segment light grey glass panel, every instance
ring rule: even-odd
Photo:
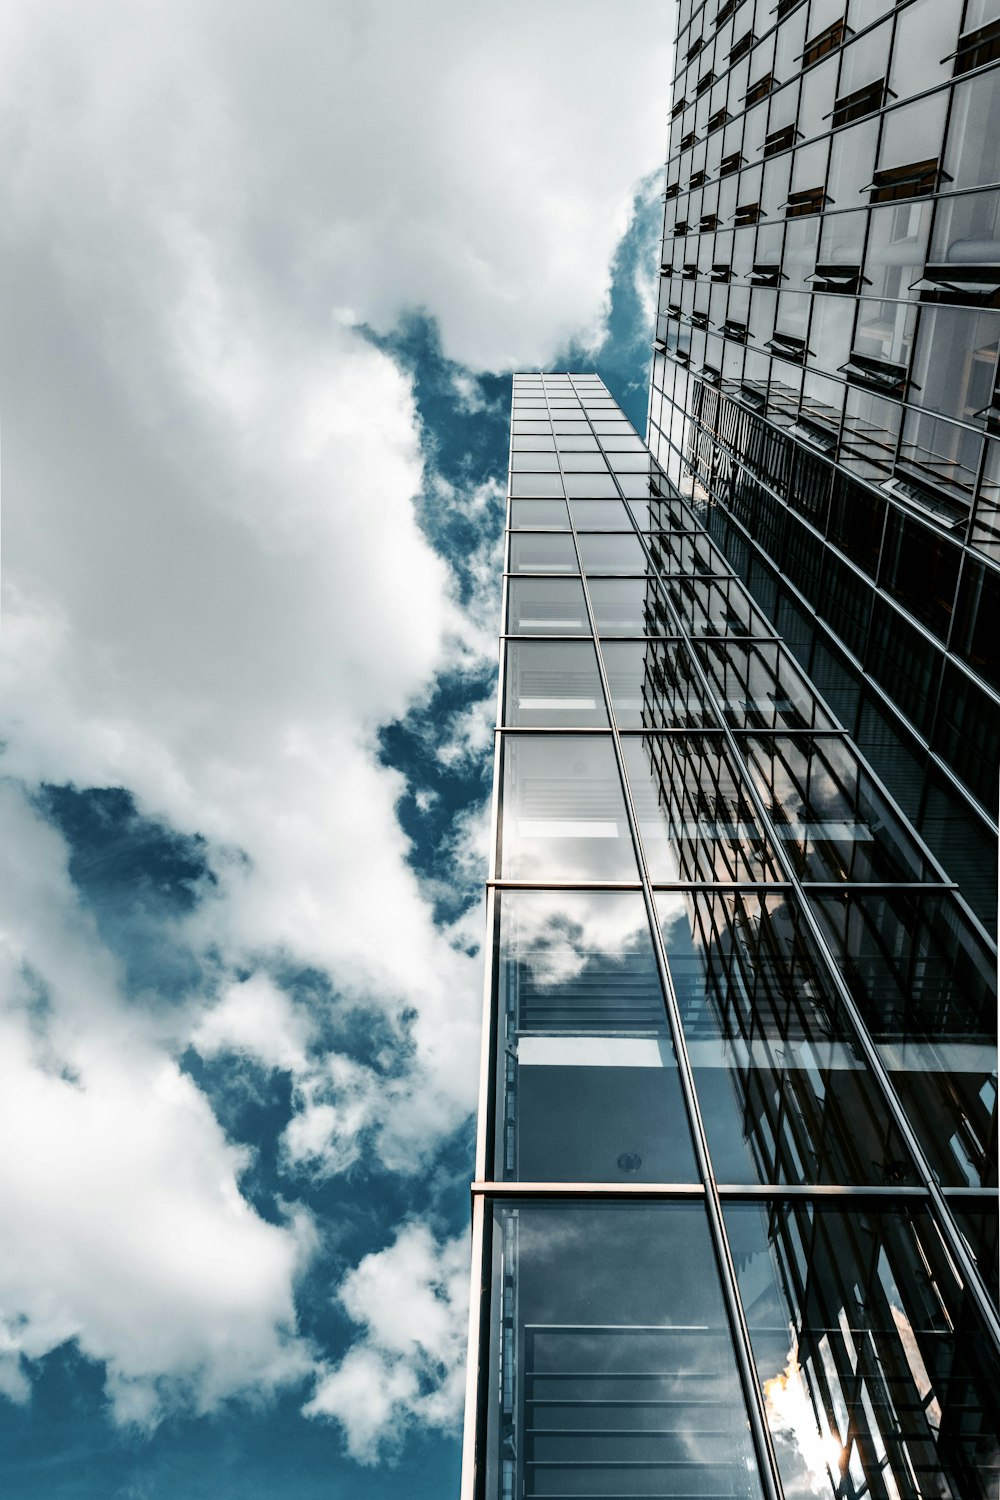
[[[554,471],[559,469],[559,463],[555,451],[538,450],[525,452],[517,451],[513,452],[511,459],[511,469],[516,472],[525,471]]]
[[[510,559],[509,564],[511,572],[532,573],[577,573],[578,569],[575,547],[571,536],[546,533],[519,532],[510,538]]]
[[[620,728],[716,727],[717,721],[695,674],[685,646],[679,641],[653,641],[606,642],[602,649],[616,721]]]
[[[645,552],[638,538],[631,532],[627,534],[582,534],[577,539],[584,572],[588,574],[612,573],[633,574],[644,572],[648,566]]]
[[[529,882],[578,882],[582,880],[635,881],[638,874],[611,737],[505,735],[502,744],[501,876]]]
[[[811,892],[809,899],[840,968],[934,1170],[945,1184],[966,1187],[997,1185],[997,984],[994,958],[951,896],[894,890],[845,891],[834,896]]]
[[[594,578],[588,585],[599,635],[666,635],[677,633],[654,581],[646,578]]]
[[[723,642],[706,641],[697,643],[696,649],[729,724],[735,728],[760,729],[821,729],[837,727],[819,704],[810,686],[784,648],[773,642],[755,642],[731,640]]]
[[[509,642],[506,655],[505,724],[522,727],[604,727],[608,721],[594,646],[589,642]]]
[[[573,436],[561,435],[558,440],[558,446],[561,453],[574,452],[584,453],[589,452],[598,452],[598,441],[587,429],[587,433]]]
[[[619,494],[613,475],[606,473],[569,472],[564,476],[567,495],[581,497],[610,498]]]
[[[609,451],[608,456],[611,467],[617,472],[648,472],[649,462],[648,454],[643,450],[633,451]]]
[[[800,1200],[795,1203],[725,1206],[725,1220],[786,1496],[840,1497],[869,1495],[983,1500],[998,1493],[1000,1442],[1000,1360],[949,1257],[929,1211],[921,1204],[900,1202],[882,1210]]]
[[[513,434],[517,436],[542,435],[551,435],[552,429],[549,420],[523,419],[515,418],[512,428]]]
[[[658,892],[656,901],[716,1179],[725,1183],[870,1184],[916,1182],[916,1173],[872,1075],[862,1059],[851,1024],[790,892],[739,891]]]
[[[570,510],[574,526],[579,530],[627,530],[630,526],[630,519],[622,501],[618,499],[570,499]]]
[[[554,450],[554,441],[551,435],[545,436],[520,436],[515,434],[512,438],[512,451],[519,452],[550,450]]]
[[[562,453],[562,466],[567,473],[588,473],[607,474],[607,461],[601,453],[596,451],[575,451]],[[570,493],[576,492],[571,489]]]
[[[510,501],[510,524],[513,529],[568,529],[569,521],[565,501],[558,499],[515,499]]]
[[[538,1181],[612,1182],[617,1181],[694,1182],[697,1176],[680,1085],[643,899],[640,894],[505,891],[499,894],[499,943],[496,1002],[499,1033],[496,1168],[499,1178]]]
[[[910,832],[843,739],[806,735],[793,736],[748,736],[744,742],[748,765],[786,853],[802,879],[813,881],[920,881],[930,874],[925,857]]]
[[[511,578],[508,585],[508,612],[507,631],[513,634],[542,635],[590,635],[590,628],[582,586],[578,580],[551,578],[540,579]]]
[[[774,880],[779,877],[774,857],[756,819],[738,772],[719,734],[669,733],[623,739],[622,747],[647,867],[654,882]]]
[[[510,490],[513,495],[563,495],[563,485],[561,476],[557,473],[527,473],[525,474],[511,474],[510,479]]]
[[[492,1262],[484,1500],[535,1500],[539,1497],[728,1497],[732,1500],[759,1500],[761,1489],[704,1211],[702,1204],[546,1203],[494,1204]]]

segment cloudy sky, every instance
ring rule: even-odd
[[[293,0],[12,0],[0,16],[3,585],[0,745],[0,1485],[17,1500],[439,1496],[456,1493],[468,1275],[467,1216],[481,985],[481,879],[494,686],[509,371],[543,367],[596,369],[643,426],[671,7],[662,0]]]

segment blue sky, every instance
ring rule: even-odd
[[[481,895],[511,368],[595,368],[643,429],[659,195],[667,23],[647,0],[611,15],[591,0],[495,8],[304,2],[295,12],[206,0],[146,11],[105,1],[13,8],[8,23],[6,167],[13,193],[3,235],[4,627],[0,665],[0,1484],[14,1497],[425,1497],[456,1493],[468,1278],[467,1215],[481,984]],[[417,108],[408,80],[427,80]]]

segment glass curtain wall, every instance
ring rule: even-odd
[[[991,947],[939,863],[887,792],[702,523],[594,375],[518,375],[514,381],[501,660],[482,1100],[473,1211],[475,1265],[463,1500],[628,1497],[1000,1497],[1000,1318],[996,1305],[996,978]]]
[[[985,928],[995,934],[1000,740],[1000,528],[1000,0],[680,0],[666,179],[665,218],[649,424],[650,447],[944,866]]]

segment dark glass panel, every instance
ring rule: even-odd
[[[992,696],[960,669],[950,662],[945,665],[939,710],[932,745],[989,813],[996,814],[998,795],[998,769],[1000,765],[1000,706]],[[994,628],[1000,628],[1000,623],[994,622]]]
[[[997,1495],[1000,1476],[1000,1359],[953,1267],[928,1209],[903,1199],[887,1210],[801,1201],[766,1205],[726,1205],[725,1218],[786,1497],[948,1497],[952,1500],[983,1500]]]
[[[741,1389],[702,1204],[547,1203],[494,1204],[489,1359],[485,1362],[487,1427],[483,1500],[533,1500],[537,1497],[729,1497],[733,1500],[759,1500],[761,1492]]]
[[[964,1196],[950,1198],[950,1205],[993,1303],[1000,1308],[1000,1219],[995,1195],[971,1198]]]
[[[961,549],[914,518],[904,517],[894,508],[889,509],[878,583],[910,612],[943,640],[947,639],[957,589]]]
[[[588,574],[634,574],[646,572],[648,565],[646,555],[638,538],[634,533],[625,534],[603,533],[584,533],[577,538],[583,570]]]
[[[610,1181],[693,1182],[697,1176],[675,1058],[643,899],[640,894],[505,891],[499,894],[499,948],[497,965],[498,1069],[496,1168],[499,1178],[535,1181]]]
[[[510,641],[506,653],[504,723],[521,727],[604,727],[608,722],[595,650],[591,642],[537,641]]]
[[[828,894],[813,892],[809,898],[827,941],[934,1170],[943,1182],[957,1187],[996,1184],[997,1074],[996,1029],[997,1007],[995,960],[951,896],[886,889]]]
[[[772,636],[774,632],[765,618],[752,604],[745,590],[735,579],[673,579],[668,584],[670,598],[688,631],[694,635],[713,635]]]
[[[582,584],[576,579],[544,578],[511,578],[508,584],[508,632],[515,634],[590,635],[590,628]]]
[[[512,572],[529,573],[578,573],[576,553],[572,537],[548,532],[534,533],[518,531],[510,537],[509,567]]]
[[[790,892],[724,891],[657,894],[657,906],[716,1178],[725,1183],[860,1183],[913,1182],[915,1175],[902,1141],[891,1122],[880,1090],[858,1052],[853,1029]]]
[[[860,659],[864,658],[874,600],[874,591],[868,582],[853,569],[827,549],[823,562],[823,585],[815,600],[817,612],[826,619],[843,644]],[[893,650],[892,638],[886,643]]]
[[[730,726],[741,729],[794,729],[835,727],[819,705],[810,686],[783,647],[774,642],[706,641],[697,643],[696,649]]]
[[[869,675],[882,686],[894,704],[921,733],[928,736],[933,721],[943,660],[943,652],[883,600],[877,600],[874,609],[866,665]]]
[[[996,829],[971,813],[967,799],[943,773],[931,766],[928,774],[925,801],[916,824],[941,862],[949,877],[958,882],[962,895],[986,930],[996,936],[997,927],[998,855]]]
[[[500,840],[502,877],[530,882],[635,881],[638,874],[611,737],[595,736],[509,734],[504,736]]]
[[[837,472],[832,489],[828,537],[849,557],[874,578],[877,570],[886,508],[886,499],[864,486]]]
[[[717,727],[717,720],[695,673],[685,646],[679,642],[649,641],[605,642],[602,649],[617,725],[621,728]]]
[[[951,647],[969,666],[996,689],[1000,687],[1000,573],[971,556],[966,555],[959,587],[955,623]]]
[[[868,773],[862,768],[849,744],[837,736],[747,736],[743,742],[749,768],[784,848],[799,876],[808,881],[919,881],[928,875],[926,860],[915,840]]]
[[[649,874],[655,882],[773,880],[779,877],[774,856],[756,820],[745,789],[721,735],[678,733],[626,738],[621,742]]]
[[[662,575],[677,574],[684,576],[700,575],[706,577],[716,575],[727,576],[729,571],[724,556],[706,537],[699,535],[688,535],[671,532],[657,532],[650,535],[649,546],[654,566]]]

